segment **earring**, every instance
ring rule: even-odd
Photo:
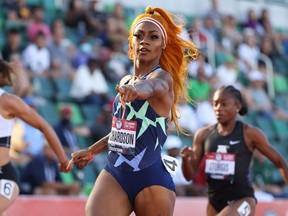
[[[238,111],[240,110],[236,109],[236,113],[240,112]]]

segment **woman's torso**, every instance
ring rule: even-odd
[[[209,134],[205,142],[205,153],[206,165],[205,170],[207,175],[208,189],[208,193],[212,194],[217,193],[223,193],[223,190],[235,188],[233,189],[241,191],[241,188],[251,188],[251,184],[249,178],[249,168],[252,157],[252,152],[248,148],[244,138],[243,129],[243,122],[237,121],[234,129],[229,135],[225,136],[220,135],[217,130],[217,124]]]
[[[124,118],[123,119],[131,121],[131,125],[136,122],[137,125],[135,129],[136,132],[135,139],[136,142],[134,151],[131,155],[123,153],[117,153],[113,151],[109,152],[108,159],[114,166],[124,170],[131,171],[137,171],[145,168],[149,166],[158,160],[161,156],[161,150],[167,137],[167,118],[165,117],[159,116],[151,106],[147,100],[136,100],[130,103],[126,103],[125,108]],[[119,97],[117,94],[114,101],[113,113],[113,117],[116,118],[121,119],[123,110]],[[117,140],[118,132],[119,131],[115,130],[110,137],[113,141]],[[123,124],[126,123],[122,119]],[[143,79],[146,79],[146,75]],[[129,136],[133,138],[133,135]]]
[[[1,113],[1,108],[0,109],[0,166],[7,164],[9,160],[9,156],[10,140],[12,133],[13,128],[15,119],[13,118],[10,119],[4,118],[2,114]],[[4,90],[0,88],[0,99],[1,99],[2,96],[5,92]],[[1,105],[0,103],[0,106],[1,107]],[[0,101],[1,104],[1,102],[1,100]]]

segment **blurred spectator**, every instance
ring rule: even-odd
[[[38,155],[34,156],[30,162],[24,167],[21,173],[21,193],[24,194],[50,195],[78,195],[81,190],[81,186],[79,182],[74,182],[71,184],[66,184],[62,182],[62,179],[59,171],[55,153],[53,151],[49,145],[45,144],[43,148],[43,154]]]
[[[22,153],[29,157],[30,157],[30,159],[35,156],[41,154],[43,147],[45,139],[42,133],[42,132],[23,121],[20,122],[23,124],[24,130],[23,139],[26,144],[26,146],[23,150]],[[28,96],[24,98],[25,103],[37,111],[37,109],[36,102],[34,98],[30,96]]]
[[[44,33],[42,32],[38,32],[35,39],[35,43],[31,43],[31,44],[27,46],[23,52],[23,63],[24,65],[27,69],[28,74],[30,77],[39,76],[48,76],[50,75],[49,71],[50,65],[50,59],[51,57],[48,49],[46,45],[46,38]]]
[[[24,21],[26,23],[30,20],[31,16],[31,7],[27,4],[26,0],[18,0],[12,1],[14,0],[9,0],[9,4],[7,5],[8,13],[12,11],[15,11],[17,15],[17,16],[21,21],[22,22]]]
[[[12,59],[10,59],[13,54],[16,54],[21,55],[22,52],[24,48],[21,43],[22,37],[19,29],[17,28],[10,28],[7,33],[7,40],[2,50],[2,55],[4,60],[6,61],[10,61]]]
[[[93,28],[90,28],[89,31],[89,35],[96,38],[100,39],[104,47],[105,46],[109,46],[108,36],[107,33],[106,29],[107,21],[107,15],[104,11],[100,10],[98,6],[99,4],[99,0],[88,0],[88,7],[87,11],[92,20],[93,24]]]
[[[123,43],[128,43],[127,39],[128,37],[129,36],[127,27],[126,27],[124,10],[123,5],[119,2],[117,2],[114,6],[114,8],[111,15],[107,17],[107,34],[110,38],[110,40],[116,38],[117,38]]]
[[[204,50],[207,48],[207,37],[203,29],[203,23],[202,19],[196,17],[192,20],[191,25],[189,28],[189,35],[191,39],[195,44],[198,47]],[[191,61],[194,62],[196,61]]]
[[[210,77],[212,76],[214,72],[212,66],[208,63],[206,62],[207,58],[204,54],[200,54],[197,59],[197,60],[192,61],[189,65],[188,72],[190,77],[195,78],[197,77],[197,72],[199,67],[203,67],[205,72],[205,77],[209,78]]]
[[[49,25],[47,25],[44,21],[44,11],[41,5],[35,5],[34,7],[33,5],[32,16],[32,21],[28,24],[27,29],[27,34],[28,38],[31,42],[35,42],[36,38],[38,37],[38,33],[41,32],[43,33],[44,37],[48,40],[50,40],[51,35],[51,31]]]
[[[257,36],[261,36],[260,37],[264,35],[264,30],[262,26],[259,22],[256,14],[254,10],[253,9],[249,9],[247,12],[247,16],[245,21],[243,23],[243,28],[250,28],[254,30],[256,32]]]
[[[60,109],[60,117],[59,121],[55,126],[54,124],[54,129],[63,146],[65,151],[67,155],[69,155],[73,152],[79,149],[77,137],[74,126],[71,119],[73,113],[71,107],[68,105],[63,105]]]
[[[131,66],[131,60],[128,58],[127,53],[124,52],[123,47],[122,41],[118,38],[114,38],[110,40],[111,48],[111,55],[109,60],[107,61],[106,66],[106,70],[109,71],[106,75],[110,81],[117,83],[121,80],[121,78],[129,73],[128,70],[129,66]]]
[[[247,103],[248,107],[253,111],[254,111],[260,115],[270,118],[278,118],[283,120],[288,121],[288,113],[282,110],[274,104],[272,102],[267,93],[265,89],[265,84],[264,77],[262,73],[258,71],[252,71],[249,75],[249,80],[250,82],[248,87],[244,90],[243,94]]]
[[[221,36],[222,40],[221,43],[225,51],[232,54],[233,53],[235,53],[235,51],[240,43],[242,42],[243,38],[243,37],[239,29],[238,30],[237,22],[236,18],[232,15],[225,15],[227,16],[223,16],[223,25],[221,29]]]
[[[217,122],[213,106],[213,99],[214,91],[210,91],[209,94],[209,99],[201,101],[202,102],[197,103],[196,110],[195,109],[196,114],[196,118],[198,123],[198,128],[199,128],[213,124],[216,124]]]
[[[236,63],[234,56],[230,54],[226,54],[224,64],[218,66],[216,70],[216,75],[218,79],[218,82],[219,86],[225,85],[229,85],[240,86],[240,82],[239,84],[237,80],[238,78],[238,73]]]
[[[206,15],[203,20],[203,29],[205,32],[210,34],[214,40],[214,42],[216,46],[216,48],[219,48],[220,44],[220,40],[221,32],[219,27],[217,25],[216,27],[215,21],[211,15]]]
[[[100,114],[99,114],[90,128],[91,134],[92,139],[96,141],[100,139],[106,135],[110,133],[111,129],[112,119],[112,113],[113,109],[112,108],[113,104],[111,103],[114,101],[110,100],[109,102],[102,106],[102,108]]]
[[[93,52],[93,47],[91,43],[85,42],[80,45],[74,56],[72,56],[71,62],[72,66],[74,69],[78,69],[78,67],[82,65],[86,65],[87,64],[90,57],[91,57],[91,53]]]
[[[189,84],[190,88],[188,88],[188,94],[191,99],[195,102],[203,101],[204,100],[208,100],[209,96],[209,93],[211,89],[211,87],[207,78],[205,74],[205,69],[203,66],[199,66],[197,70],[197,74],[196,78],[193,78],[189,80]]]
[[[101,106],[107,102],[108,98],[108,90],[109,92],[108,84],[104,76],[102,71],[99,66],[99,60],[94,57],[90,57],[88,61],[87,65],[82,65],[77,69],[71,88],[71,96],[76,102],[100,105]]]
[[[51,58],[51,72],[54,78],[62,77],[63,78],[68,78],[72,79],[74,75],[75,72],[71,65],[70,58],[67,46],[67,43],[72,43],[68,40],[70,39],[65,38],[65,27],[63,22],[59,18],[52,23],[52,40],[48,43],[47,47],[49,51]]]
[[[180,115],[180,117],[178,120],[179,127],[191,136],[193,136],[196,131],[198,127],[198,123],[196,118],[196,114],[195,111],[192,106],[188,104],[184,98],[181,98],[178,103],[178,107]]]
[[[33,90],[27,73],[23,65],[21,60],[21,56],[18,55],[20,54],[12,54],[10,57],[10,61],[13,66],[18,69],[14,70],[17,71],[16,77],[15,75],[13,78],[13,84],[11,88],[12,92],[15,94],[20,97],[24,97],[28,95],[32,94]]]
[[[219,10],[219,1],[217,0],[210,0],[210,8],[206,14],[206,16],[207,16],[211,17],[214,21],[216,26],[219,28],[221,27],[222,19],[222,15],[220,11]]]
[[[65,15],[64,20],[66,26],[76,31],[77,37],[79,42],[81,42],[86,41],[89,30],[92,29],[93,25],[94,25],[93,20],[89,13],[86,10],[84,6],[84,2],[81,0],[70,0],[68,4],[68,8]],[[97,26],[94,27],[97,28]]]
[[[239,67],[241,71],[245,74],[249,73],[249,71],[255,70],[257,67],[258,57],[260,53],[259,51],[259,47],[257,45],[257,38],[256,38],[254,30],[250,28],[246,28],[243,33],[244,35],[244,42],[239,45],[237,52],[238,52],[239,60]]]
[[[278,45],[276,44],[277,42],[271,38],[267,36],[265,36],[261,39],[260,44],[260,52],[265,55],[269,57],[272,61],[273,62],[278,61],[276,60],[281,59],[283,58],[281,54],[282,54],[280,49]]]

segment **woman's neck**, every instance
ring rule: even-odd
[[[134,67],[134,76],[138,78],[142,78],[143,77],[149,73],[154,70],[158,67],[159,67],[159,62],[154,62],[156,63],[151,64],[153,63],[147,64],[140,64],[142,65],[138,64],[139,65],[135,64]]]

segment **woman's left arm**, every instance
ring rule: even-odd
[[[282,176],[286,183],[287,185],[288,183],[288,167],[286,162],[284,159],[276,149],[271,145],[266,137],[261,130],[255,127],[251,127],[245,131],[247,131],[247,138],[251,140],[254,147],[258,150],[271,161],[274,163],[274,164],[279,170]]]

